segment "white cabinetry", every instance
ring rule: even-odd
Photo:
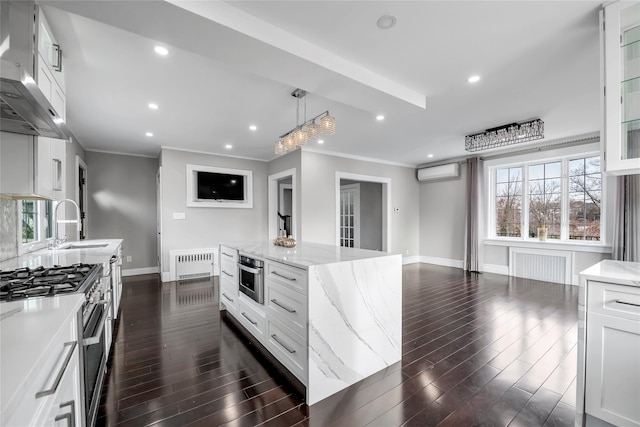
[[[593,281],[587,283],[588,290],[586,337],[586,345],[585,410],[587,414],[612,424],[622,426],[640,426],[640,288]]]
[[[64,154],[65,148],[64,141],[47,138],[41,138],[9,133],[3,133],[0,142],[0,163],[1,167],[0,186],[0,193],[6,196],[16,198],[53,199],[64,197]]]
[[[78,344],[78,314],[66,312],[67,319],[47,346],[42,349],[42,358],[31,372],[16,372],[9,375],[29,376],[23,382],[27,385],[21,392],[14,406],[10,408],[7,421],[4,425],[11,426],[81,426],[83,401],[81,396],[79,358],[80,348]],[[25,317],[26,324],[31,325],[32,321]],[[80,302],[76,307],[82,307]]]
[[[41,8],[38,8],[38,20],[39,24],[37,30],[39,63],[47,67],[51,74],[55,80],[63,93],[65,89],[65,83],[63,63],[62,49],[55,37]]]
[[[603,37],[603,68],[605,89],[604,94],[604,133],[605,169],[607,173],[620,174],[640,174],[640,1],[618,1],[609,4],[604,8]]]
[[[220,310],[225,309],[237,317],[239,305],[238,269],[237,265],[238,257],[238,250],[221,245],[220,248],[220,280],[219,284],[220,288],[219,296],[220,306]]]

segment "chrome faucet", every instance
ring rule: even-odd
[[[82,227],[80,209],[78,205],[74,200],[70,199],[64,199],[57,203],[54,212],[54,236],[53,243],[50,247],[51,249],[56,248],[67,239],[66,234],[61,240],[59,237],[59,228],[58,224],[66,224],[73,223],[77,224],[78,233],[80,233]],[[75,206],[76,214],[76,219],[74,220],[58,219],[58,208],[66,202],[68,202]]]

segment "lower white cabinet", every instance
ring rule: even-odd
[[[587,307],[586,346],[585,413],[617,426],[640,426],[640,288],[597,282],[588,282],[589,289]]]
[[[271,353],[284,365],[304,384],[308,384],[307,377],[308,367],[307,354],[308,344],[306,338],[299,335],[275,318],[269,317],[267,324],[267,347]]]
[[[238,311],[237,318],[244,327],[256,338],[261,342],[264,343],[265,332],[266,328],[266,320],[263,307],[249,299],[243,297],[241,294],[239,297]]]

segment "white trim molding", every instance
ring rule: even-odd
[[[483,272],[504,275],[508,276],[509,274],[509,267],[505,265],[489,264],[484,264]]]
[[[462,269],[464,266],[463,260],[459,260],[443,258],[427,256],[420,256],[420,262],[423,263],[432,264]]]
[[[421,257],[419,256],[403,256],[402,260],[402,264],[405,265],[409,264],[420,263],[421,261]]]
[[[122,272],[122,277],[150,274],[158,273],[159,271],[157,266],[153,267],[142,268],[132,269],[123,269]]]

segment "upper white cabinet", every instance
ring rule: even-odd
[[[63,93],[65,92],[65,84],[62,49],[55,37],[41,8],[38,8],[38,27],[37,31],[38,47],[38,63],[47,67],[53,77],[56,81]]]
[[[603,32],[604,62],[603,66],[605,90],[604,103],[604,133],[605,169],[607,173],[619,175],[640,173],[640,1],[618,1],[607,5],[604,9]]]

